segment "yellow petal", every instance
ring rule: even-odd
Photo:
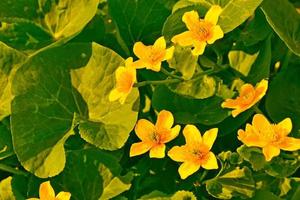
[[[116,89],[114,89],[110,92],[109,97],[109,101],[111,102],[116,101],[116,100],[121,98],[124,94],[120,92]]]
[[[218,169],[218,165],[217,160],[214,154],[215,153],[209,152],[209,155],[206,163],[202,164],[201,167],[203,167],[205,169],[209,170],[214,169]]]
[[[138,60],[134,62],[133,61],[133,66],[137,69],[139,69],[146,68],[148,65],[149,64],[142,60]]]
[[[300,149],[300,139],[291,137],[285,137],[282,142],[278,145],[279,148],[286,151],[296,151]]]
[[[187,32],[184,32],[173,37],[171,40],[173,43],[178,44],[181,46],[189,46],[193,44],[194,42],[193,36],[191,32],[189,31],[185,31]]]
[[[205,50],[206,44],[207,46],[206,42],[205,42],[198,41],[194,42],[194,50],[193,48],[192,53],[194,56],[198,56],[203,54]]]
[[[150,150],[153,145],[152,143],[148,142],[137,142],[139,143],[135,143],[131,145],[130,152],[130,157],[131,157],[143,154]]]
[[[155,42],[153,46],[153,48],[161,50],[165,50],[166,48],[166,42],[163,36],[159,38],[155,41]]]
[[[136,42],[134,45],[133,50],[134,54],[139,58],[141,58],[139,59],[143,58],[147,57],[148,48],[141,42]]]
[[[46,181],[48,182],[44,182],[40,185],[39,192],[40,199],[48,199],[55,198],[55,193],[50,183],[50,181]]]
[[[157,119],[156,125],[155,125],[158,130],[171,129],[172,126],[174,122],[174,118],[171,112],[166,110],[163,110],[159,112]]]
[[[166,54],[164,60],[170,60],[173,56],[174,51],[175,47],[173,46],[171,47],[166,50]]]
[[[155,126],[149,121],[145,119],[139,119],[135,127],[135,132],[137,136],[138,136],[140,140],[145,141],[151,141],[152,135],[154,134],[155,130]]]
[[[202,143],[202,138],[200,132],[197,128],[196,126],[192,125],[186,125],[183,131],[183,134],[185,138],[186,142],[186,144],[190,144],[192,145],[196,143],[198,143],[196,144]]]
[[[193,10],[194,11],[190,11],[185,13],[184,14],[182,18],[182,20],[186,25],[189,30],[194,29],[196,28],[194,27],[197,27],[199,21],[199,17],[198,12]]]
[[[286,135],[288,135],[292,130],[292,122],[290,118],[287,118],[283,120],[279,123],[276,125],[278,126],[283,129],[284,129],[285,136]]]
[[[159,144],[161,145],[156,145],[151,148],[150,151],[150,158],[164,158],[165,156],[165,148],[166,148],[165,144]]]
[[[208,11],[205,16],[205,21],[207,21],[213,24],[214,25],[216,25],[218,21],[218,19],[222,11],[222,8],[218,5],[213,5]]]
[[[217,25],[213,27],[212,30],[212,37],[208,40],[207,41],[208,44],[213,44],[215,41],[224,37],[224,34],[220,26],[218,25]]]
[[[133,63],[133,58],[132,57],[128,57],[125,61],[125,67],[131,67]]]
[[[163,132],[164,134],[162,138],[162,142],[165,143],[166,143],[176,138],[179,134],[181,128],[180,125],[177,125],[174,127],[169,131]]]
[[[270,123],[266,118],[264,115],[260,114],[255,114],[254,118],[253,116],[252,124],[257,130],[258,128],[258,131],[264,132],[270,130],[272,128]]]
[[[186,160],[186,156],[188,152],[186,151],[186,147],[184,146],[174,146],[176,147],[172,147],[168,152],[168,156],[173,160],[177,162],[185,162]]]
[[[160,62],[157,64],[152,65],[154,64],[148,64],[146,67],[146,69],[148,69],[152,70],[156,72],[159,72],[161,68],[161,62]]]
[[[246,130],[239,130],[238,133],[238,139],[243,142],[246,146],[251,147],[255,146],[258,147],[262,147],[266,146],[268,142],[264,140],[257,134],[257,130],[252,126],[249,124],[246,125]]]
[[[211,129],[205,132],[202,139],[203,139],[203,143],[209,148],[209,150],[211,149],[214,143],[216,138],[217,138],[218,130],[218,128],[215,128]]]
[[[28,198],[30,199],[26,199],[29,200],[41,200],[38,198]]]
[[[186,179],[186,178],[194,173],[200,169],[200,165],[195,163],[189,162],[183,162],[185,163],[181,164],[178,170],[178,171],[180,175],[181,179]]]
[[[238,103],[240,101],[238,101],[234,99],[226,99],[221,105],[222,108],[233,108],[234,109],[240,107]]]
[[[259,94],[260,98],[261,99],[265,94],[268,88],[268,81],[264,79],[262,80],[257,84],[255,89],[258,94]]]
[[[238,108],[232,111],[232,117],[234,118],[238,116],[238,115],[246,110],[245,108],[243,109]]]
[[[56,200],[69,200],[71,198],[71,194],[68,192],[61,192],[56,196]]]
[[[280,153],[280,149],[271,145],[269,145],[263,148],[263,153],[265,157],[266,161],[269,161],[274,157],[278,156]]]
[[[121,66],[117,68],[115,72],[116,80],[119,80],[123,75],[126,70],[126,68],[122,66]]]

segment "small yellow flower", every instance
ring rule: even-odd
[[[213,5],[206,14],[204,19],[200,19],[198,14],[195,10],[184,13],[182,20],[185,23],[188,30],[182,33],[177,35],[172,38],[172,42],[180,45],[181,46],[194,46],[194,49],[192,51],[193,55],[197,56],[203,54],[207,44],[213,44],[217,40],[223,38],[224,34],[221,28],[217,23],[219,16],[222,11],[221,7],[217,5]]]
[[[267,161],[270,161],[274,157],[278,156],[280,153],[280,149],[287,151],[295,151],[300,149],[300,139],[295,138],[286,136],[292,131],[292,123],[290,118],[287,118],[277,124],[272,124],[261,114],[257,114],[253,117],[252,124],[253,125],[247,124],[245,130],[238,130],[238,139],[243,142],[246,146],[253,147],[258,147],[262,148],[263,153]]]
[[[175,161],[179,162],[183,162],[178,170],[181,178],[184,179],[191,175],[197,171],[202,167],[207,170],[216,169],[218,168],[217,160],[213,152],[210,151],[217,136],[218,130],[217,128],[210,129],[204,133],[203,138],[197,128],[193,125],[186,125],[183,131],[184,136],[186,141],[186,144],[182,146],[175,146],[168,152],[168,156]]]
[[[135,143],[131,145],[130,152],[130,157],[131,157],[143,154],[150,150],[150,158],[161,158],[165,157],[165,147],[166,149],[165,143],[169,142],[178,136],[180,129],[180,125],[176,125],[176,126],[172,128],[174,120],[172,113],[163,109],[158,115],[157,121],[155,125],[149,121],[144,119],[140,119],[137,123],[135,129],[136,134],[142,142]]]
[[[174,50],[173,46],[167,49],[166,48],[166,42],[164,38],[165,37],[160,37],[155,41],[154,45],[145,46],[142,42],[136,42],[133,48],[134,54],[140,59],[135,62],[134,63],[137,69],[138,68],[143,68],[150,69],[157,72],[161,70],[161,62],[172,58]]]
[[[40,185],[39,192],[40,199],[36,198],[31,198],[27,200],[69,200],[71,196],[72,195],[68,192],[59,192],[57,196],[55,196],[55,193],[49,181],[45,182]]]
[[[232,112],[232,116],[235,117],[246,110],[250,108],[263,98],[264,94],[265,95],[268,88],[268,82],[267,80],[263,80],[257,84],[255,88],[250,84],[245,84],[241,87],[239,96],[235,99],[227,99],[221,104],[222,108],[227,108],[234,109]]]
[[[123,105],[127,97],[130,93],[136,80],[136,70],[134,66],[133,65],[133,60],[130,56],[125,62],[125,66],[122,66],[118,67],[115,73],[116,79],[116,87],[110,92],[109,97],[109,101],[113,101],[120,100],[118,101]]]

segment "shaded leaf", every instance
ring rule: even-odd
[[[159,86],[155,88],[152,99],[152,104],[155,109],[160,110],[165,109],[170,111],[175,115],[176,122],[185,124],[192,123],[200,123],[206,125],[211,125],[219,123],[229,116],[229,113],[220,106],[223,101],[223,99],[219,97],[215,96],[209,98],[203,99],[194,99],[179,95],[171,91],[165,86]]]
[[[273,29],[289,48],[292,51],[300,57],[300,28],[299,30],[300,22],[300,14],[296,10],[294,6],[287,0],[265,0],[262,5],[262,9],[266,17],[268,22]]]
[[[241,73],[245,76],[247,76],[249,73],[253,64],[255,61],[258,55],[258,52],[252,55],[250,54],[248,54],[242,51],[233,50],[231,51],[230,51],[228,55],[230,66],[232,67]]]

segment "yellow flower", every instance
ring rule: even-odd
[[[115,73],[116,79],[116,87],[110,92],[109,97],[109,101],[113,101],[120,100],[118,101],[123,105],[127,97],[130,93],[136,80],[136,70],[133,66],[133,60],[131,57],[126,60],[125,61],[125,66],[122,66],[118,67]]]
[[[168,152],[168,156],[175,161],[179,162],[183,162],[178,170],[181,178],[184,179],[197,171],[202,167],[207,170],[216,169],[218,168],[217,160],[213,152],[210,151],[217,136],[218,130],[217,128],[210,129],[204,133],[203,138],[197,128],[193,125],[186,125],[183,131],[184,136],[186,141],[186,144],[182,146],[175,146]]]
[[[161,70],[161,62],[172,58],[174,50],[173,46],[167,49],[166,48],[166,42],[164,38],[165,37],[160,37],[155,41],[154,45],[145,46],[142,42],[137,42],[134,44],[133,51],[135,55],[140,59],[133,63],[135,64],[136,68],[143,68],[150,69],[157,72]]]
[[[264,94],[265,95],[268,88],[268,82],[267,80],[263,80],[257,84],[255,88],[250,84],[244,84],[241,88],[239,96],[235,99],[227,99],[221,104],[222,108],[229,108],[234,109],[232,112],[232,116],[235,117],[244,111],[250,108],[263,98]]]
[[[135,143],[131,145],[130,152],[130,157],[140,155],[145,153],[150,150],[150,158],[161,158],[165,157],[165,147],[166,149],[165,143],[169,142],[178,136],[180,129],[180,125],[176,125],[176,126],[172,128],[174,120],[172,113],[163,109],[158,115],[157,121],[155,125],[149,121],[144,119],[140,119],[137,123],[135,129],[136,134],[142,142]]]
[[[222,11],[221,7],[217,5],[213,5],[206,14],[204,19],[200,19],[197,11],[190,11],[183,14],[182,21],[185,23],[188,30],[182,33],[177,35],[172,38],[172,42],[180,45],[181,46],[195,46],[192,52],[195,56],[203,54],[207,44],[213,44],[217,39],[223,38],[224,34],[221,28],[217,23],[219,16]]]
[[[36,198],[31,198],[27,200],[69,200],[71,196],[72,195],[68,192],[59,192],[57,196],[55,196],[55,193],[49,181],[45,182],[40,185],[39,192],[40,199]]]
[[[287,118],[277,124],[272,124],[261,114],[257,114],[253,117],[252,124],[253,125],[247,124],[245,130],[238,130],[238,139],[243,142],[246,146],[253,147],[258,147],[262,148],[263,153],[267,161],[270,161],[274,157],[278,156],[280,153],[280,149],[287,151],[295,151],[300,149],[300,139],[295,138],[286,136],[292,131],[292,123],[290,118]]]

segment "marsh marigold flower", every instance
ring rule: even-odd
[[[169,142],[178,136],[180,129],[179,124],[172,128],[174,120],[172,113],[163,109],[158,115],[157,121],[155,125],[149,121],[145,119],[140,119],[137,123],[135,128],[135,132],[141,141],[137,143],[132,144],[130,151],[130,157],[140,155],[145,153],[150,150],[150,158],[161,158],[165,157],[165,147],[166,149],[165,143]]]
[[[123,105],[127,97],[130,93],[136,80],[136,70],[133,66],[133,60],[130,56],[125,62],[125,66],[122,66],[118,67],[115,73],[116,81],[116,87],[110,92],[109,97],[109,101],[113,101],[120,100],[118,101]]]
[[[217,136],[218,130],[217,128],[210,129],[204,133],[202,138],[200,131],[193,125],[186,125],[183,131],[184,136],[186,141],[186,144],[182,146],[175,146],[168,152],[168,156],[175,161],[179,162],[183,162],[178,170],[181,178],[184,179],[191,175],[197,171],[202,167],[207,170],[216,169],[218,168],[217,160],[213,152],[210,151],[212,147]]]
[[[31,198],[27,200],[69,200],[71,196],[72,195],[68,192],[59,192],[57,196],[55,196],[55,193],[49,181],[48,181],[41,184],[39,190],[39,195],[40,199],[36,198]]]
[[[185,23],[188,30],[182,33],[177,35],[172,38],[172,42],[180,45],[181,46],[192,46],[194,47],[192,51],[193,55],[203,55],[204,51],[207,44],[213,44],[217,40],[223,38],[224,34],[221,28],[217,23],[219,16],[222,11],[221,7],[217,5],[213,5],[206,14],[204,19],[200,19],[197,11],[190,11],[183,14],[182,21]]]
[[[278,156],[280,154],[280,150],[291,151],[300,150],[300,139],[289,137],[288,136],[292,129],[292,123],[290,118],[287,118],[277,124],[272,124],[266,119],[264,115],[260,114],[257,114],[253,117],[252,124],[253,125],[247,124],[245,130],[238,130],[238,139],[243,142],[246,146],[253,147],[261,147],[266,160],[269,161],[274,157]]]
[[[236,99],[227,99],[220,105],[224,108],[227,108],[234,109],[232,112],[232,116],[235,117],[246,110],[250,108],[263,98],[264,94],[265,95],[268,88],[268,82],[267,80],[263,80],[257,84],[255,89],[253,85],[249,84],[245,84],[241,87],[239,95]]]
[[[137,69],[138,68],[143,68],[150,69],[157,72],[161,70],[161,62],[172,58],[174,50],[174,47],[166,48],[166,42],[164,38],[165,37],[160,37],[155,41],[154,45],[145,46],[142,42],[136,42],[133,48],[134,54],[140,59],[135,62],[134,63]]]

